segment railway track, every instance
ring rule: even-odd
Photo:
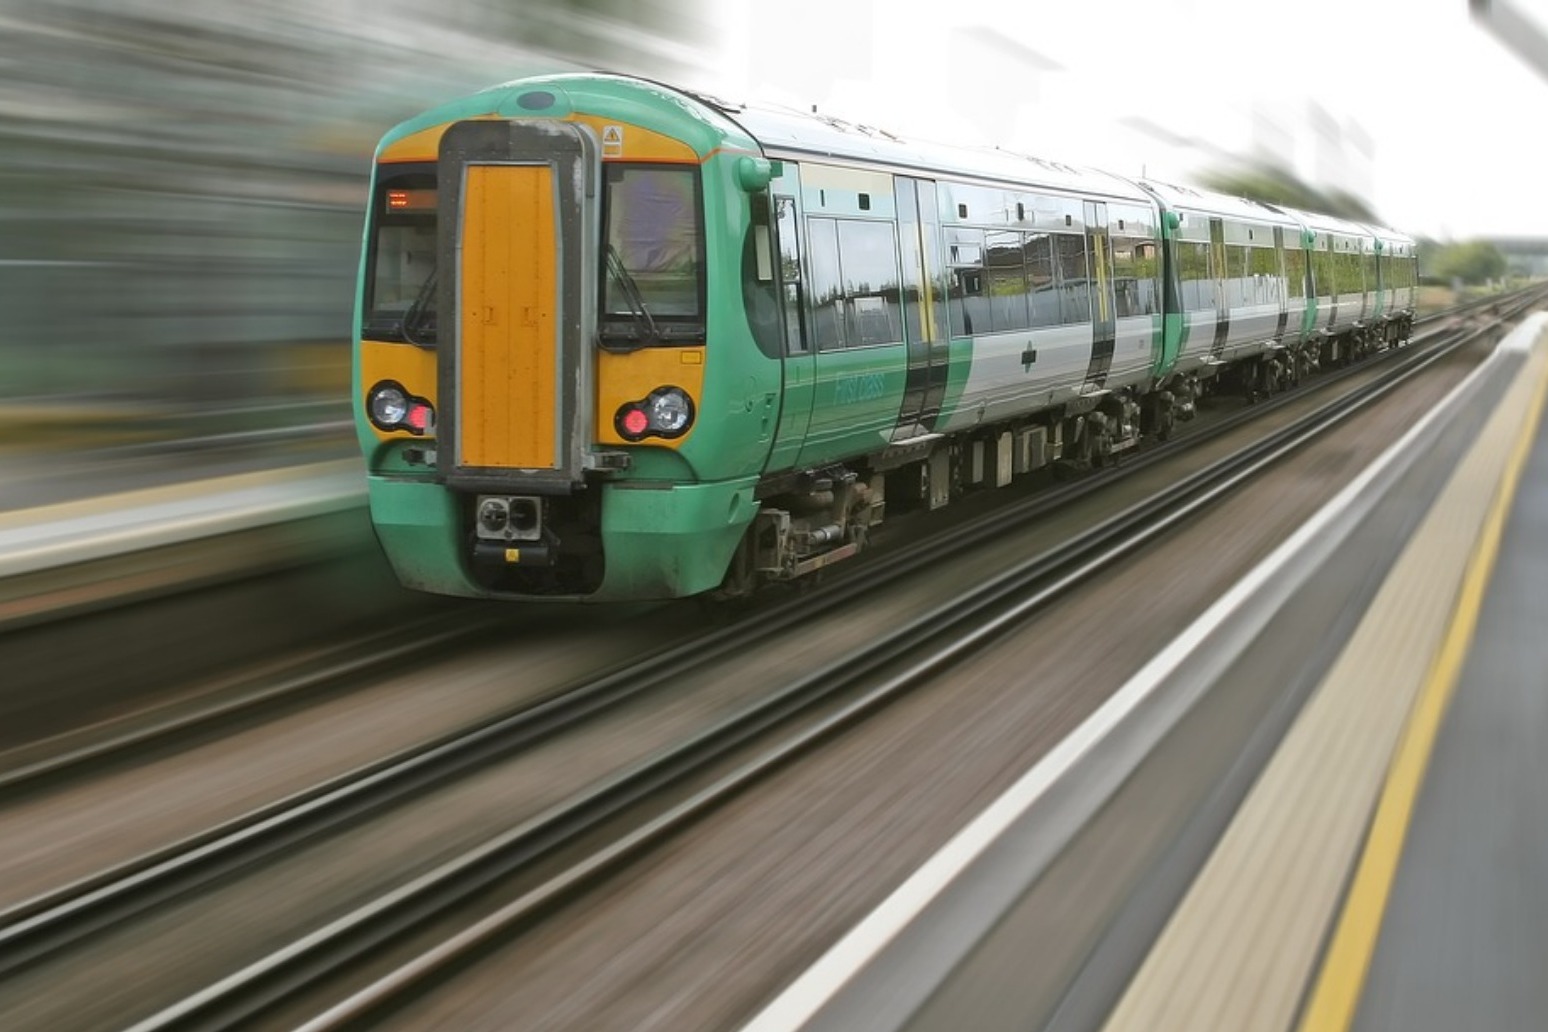
[[[197,992],[133,1026],[137,1029],[235,1026],[429,921],[437,921],[499,883],[525,878],[525,887],[492,911],[484,911],[410,961],[321,1014],[309,1028],[339,1027],[373,1011],[473,950],[566,898],[822,739],[897,697],[1114,562],[1121,560],[1446,353],[1410,347],[1391,354],[1397,369],[1318,415],[1167,491],[1161,500],[1130,510],[1081,537],[903,625],[862,651],[812,673],[684,741],[613,776]],[[180,847],[0,913],[0,971],[30,968],[109,925],[127,920],[275,855],[380,814],[397,804],[678,680],[687,664],[734,657],[761,641],[839,608],[912,569],[905,556],[878,561],[821,592],[772,608],[750,621],[717,631],[472,730],[399,756]],[[956,529],[963,548],[1101,485],[1094,478]]]

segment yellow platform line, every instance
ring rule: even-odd
[[[1534,442],[1548,392],[1548,372],[1540,375],[1527,417],[1518,436],[1464,577],[1453,618],[1408,722],[1380,796],[1370,832],[1322,966],[1297,1032],[1345,1032],[1351,1026],[1362,994],[1416,802],[1443,719],[1472,642],[1511,506]]]

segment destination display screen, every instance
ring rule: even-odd
[[[392,214],[433,213],[437,210],[437,191],[431,187],[427,189],[388,189],[385,195],[385,213]]]

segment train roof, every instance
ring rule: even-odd
[[[749,105],[725,111],[772,157],[814,158],[870,164],[926,176],[986,180],[1126,200],[1154,208],[1153,200],[1128,180],[1105,172],[997,148],[974,148],[907,139],[885,130],[848,122],[826,115],[769,106]]]
[[[1416,243],[1415,238],[1395,229],[1375,224],[1366,224],[1366,228],[1385,243],[1403,245],[1413,247]]]
[[[1108,173],[996,148],[971,148],[903,138],[891,132],[825,115],[768,105],[733,103],[704,93],[641,77],[595,72],[531,76],[494,85],[472,96],[448,103],[393,128],[390,139],[458,117],[485,112],[518,117],[531,114],[521,102],[522,95],[538,90],[564,95],[565,105],[590,103],[622,110],[647,105],[657,118],[649,120],[658,131],[686,134],[688,142],[705,154],[717,147],[701,135],[706,129],[741,147],[749,140],[770,157],[860,164],[928,177],[948,177],[1131,201],[1154,209],[1154,200],[1126,179]]]
[[[1211,215],[1301,229],[1298,221],[1279,207],[1241,197],[1190,186],[1149,179],[1139,181],[1139,185],[1154,195],[1169,209],[1196,211]]]
[[[944,177],[1127,201],[1153,209],[1159,205],[1221,216],[1414,245],[1414,239],[1394,230],[1152,179],[1138,182],[1097,169],[1060,162],[1000,148],[958,146],[904,138],[885,130],[850,122],[824,114],[769,105],[730,103],[703,93],[640,77],[596,72],[533,76],[502,83],[427,111],[391,129],[382,144],[454,119],[494,114],[517,118],[531,115],[521,97],[535,89],[552,89],[594,102],[631,106],[647,102],[661,117],[661,130],[682,132],[705,152],[713,149],[712,139],[748,138],[770,157],[855,163],[930,178]]]
[[[1286,206],[1284,210],[1302,222],[1306,228],[1318,233],[1333,233],[1369,239],[1380,235],[1377,229],[1369,225],[1335,216],[1302,210]]]

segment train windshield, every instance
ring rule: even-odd
[[[433,173],[415,173],[382,178],[373,201],[370,260],[361,333],[364,339],[408,342],[423,345],[436,343],[436,220],[437,198]]]
[[[692,167],[610,163],[606,167],[599,332],[604,343],[633,345],[703,340],[705,330],[704,239],[698,170]]]

